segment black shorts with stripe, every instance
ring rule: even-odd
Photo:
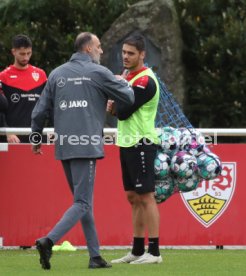
[[[124,148],[126,147],[120,147],[120,157],[124,190],[127,191],[134,191],[139,194],[149,193],[155,191],[155,180],[154,165],[154,161],[156,157],[158,146],[152,143],[149,140],[141,139],[137,145],[130,147]]]

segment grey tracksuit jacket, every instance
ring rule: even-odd
[[[69,61],[53,70],[50,74],[46,85],[32,113],[32,131],[41,133],[48,113],[54,114],[54,127],[56,135],[55,148],[56,159],[63,160],[77,158],[102,158],[104,155],[102,139],[106,110],[106,106],[108,98],[114,100],[117,104],[124,105],[132,105],[134,101],[134,94],[132,89],[125,80],[117,80],[109,69],[94,63],[89,55],[77,52],[73,54]]]

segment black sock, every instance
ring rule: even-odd
[[[148,253],[152,254],[154,256],[160,256],[159,245],[159,239],[158,237],[156,238],[149,238],[148,241],[149,239],[148,249]]]
[[[134,237],[133,244],[132,252],[131,253],[136,256],[140,256],[143,255],[145,251],[144,246],[144,238],[140,237],[141,238],[137,237]]]

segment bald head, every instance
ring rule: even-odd
[[[100,41],[97,36],[89,32],[82,32],[77,36],[75,41],[74,46],[76,52],[81,52],[89,54],[94,62],[99,64],[100,62],[100,57],[103,52],[102,50]]]
[[[76,38],[74,46],[75,51],[78,52],[83,51],[90,42],[91,42],[93,34],[89,32],[82,32],[84,33],[80,33]]]

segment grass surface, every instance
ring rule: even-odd
[[[246,250],[181,250],[168,249],[160,251],[164,261],[162,264],[141,265],[119,264],[114,264],[112,268],[108,269],[88,269],[88,254],[86,250],[78,250],[75,252],[54,252],[51,261],[52,269],[49,271],[42,270],[39,264],[39,256],[37,250],[0,250],[0,276],[10,276],[21,275],[25,276],[46,275],[54,275],[65,276],[74,275],[72,276],[81,275],[92,276],[96,275],[104,276],[109,275],[132,276],[173,275],[177,276],[188,275],[210,276],[217,275],[229,276],[238,275],[246,275]],[[102,250],[102,256],[108,261],[121,257],[129,251],[127,250]]]

